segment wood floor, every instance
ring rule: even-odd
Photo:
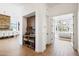
[[[78,52],[74,51],[70,43],[70,42],[58,40],[56,40],[54,44],[48,45],[46,51],[42,53],[37,53],[33,50],[32,49],[27,47],[26,45],[22,46],[21,47],[18,43],[18,39],[16,37],[14,38],[4,39],[0,39],[0,56],[78,56]]]

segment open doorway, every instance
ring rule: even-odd
[[[64,15],[54,16],[49,18],[50,20],[50,26],[49,26],[51,30],[50,29],[51,34],[50,32],[51,36],[50,35],[51,40],[50,38],[51,46],[50,44],[51,49],[51,53],[57,55],[69,55],[74,54],[73,43],[73,14],[66,14]],[[53,49],[53,53],[52,51]],[[49,29],[48,28],[48,30],[49,30]]]
[[[72,44],[70,45],[73,46],[73,14],[64,14],[66,15],[62,15],[53,17],[53,23],[54,21],[53,25],[54,23],[53,29],[54,27],[55,40],[53,41],[57,42],[55,41],[60,42],[61,42],[62,45],[62,43],[65,44],[65,42],[68,46],[68,44]]]
[[[23,25],[23,44],[32,49],[35,50],[35,12],[33,12],[29,14],[24,16]]]

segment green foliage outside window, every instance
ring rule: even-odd
[[[57,23],[57,30],[61,32],[64,31],[69,31],[69,28],[68,23],[62,20],[59,20]]]

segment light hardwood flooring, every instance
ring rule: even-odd
[[[18,44],[18,40],[15,36],[15,38],[1,39],[0,40],[0,56],[78,56],[78,52],[74,51],[70,43],[70,42],[58,40],[55,40],[55,43],[53,43],[50,45],[48,45],[46,51],[45,51],[42,53],[37,53],[33,50],[30,48],[29,48],[25,45],[22,46]]]

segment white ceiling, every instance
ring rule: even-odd
[[[48,3],[46,4],[48,7],[52,7],[57,5],[61,3]]]
[[[25,17],[35,16],[35,12],[33,12],[29,14],[24,16]]]
[[[27,6],[33,4],[31,5],[35,4],[39,4],[37,3],[14,3],[17,5],[23,6]],[[56,5],[60,4],[62,3],[42,3],[45,4],[48,6],[52,6],[52,7]]]

